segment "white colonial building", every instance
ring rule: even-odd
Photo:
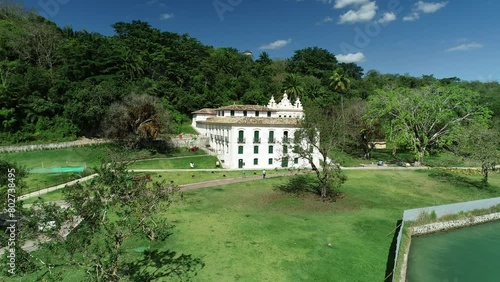
[[[293,145],[294,133],[304,115],[302,104],[298,98],[292,105],[285,91],[281,101],[276,103],[273,96],[267,106],[249,105],[237,105],[227,106],[215,109],[203,109],[193,113],[192,125],[201,135],[209,137],[209,149],[216,153],[225,168],[238,169],[270,169],[288,167],[294,167],[299,168],[304,167],[311,168],[310,162],[293,153]],[[314,164],[319,165],[318,153],[315,152]]]

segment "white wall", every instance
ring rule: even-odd
[[[230,132],[229,153],[225,154],[221,157],[228,168],[236,169],[239,165],[239,160],[242,159],[244,163],[244,169],[252,169],[269,168],[267,169],[281,168],[281,158],[284,156],[283,151],[283,145],[286,145],[282,141],[284,136],[284,132],[288,130],[289,141],[293,140],[294,129],[286,127],[277,128],[269,127],[233,126]],[[305,160],[299,160],[298,164],[294,165],[293,161],[297,155],[293,154],[293,144],[286,144],[288,147],[289,167],[308,167],[308,162]],[[259,131],[260,143],[253,143],[254,131]],[[238,143],[239,132],[241,129],[244,133],[245,143]],[[274,130],[274,135],[275,143],[269,143],[269,132]],[[240,145],[243,147],[243,154],[238,154]],[[258,146],[258,154],[254,154],[254,146]],[[269,146],[273,146],[273,153],[269,153]],[[258,164],[254,166],[254,159],[258,158]],[[273,159],[273,163],[269,165],[269,158]]]
[[[203,114],[197,113],[199,114],[193,114],[192,123],[192,127],[198,132],[202,135],[206,135],[207,132],[206,127],[204,124],[199,124],[198,121],[204,121],[211,117],[215,117],[215,115],[207,114]]]

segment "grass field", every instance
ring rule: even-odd
[[[178,130],[178,134],[182,134],[180,133],[187,134],[197,134],[197,133],[191,125],[191,123],[183,123]]]
[[[48,168],[66,166],[85,165],[90,168],[99,166],[102,160],[107,160],[111,154],[116,152],[116,146],[110,145],[99,145],[99,146],[71,148],[56,150],[45,150],[24,152],[4,153],[0,153],[0,159],[3,159],[20,164],[28,169],[44,167]],[[75,173],[63,173],[61,174],[28,174],[25,180],[27,188],[23,193],[27,193],[54,186],[61,184],[80,178],[81,174]],[[185,148],[178,148],[168,155],[158,154],[153,155],[148,150],[142,150],[132,151],[127,155],[132,159],[144,159],[187,156],[185,157],[196,156],[201,156],[206,155],[204,151],[200,150],[193,152]],[[177,161],[172,164],[180,166],[184,165]],[[154,160],[149,162],[154,165]],[[187,163],[189,169],[189,160]],[[213,164],[216,164],[214,159]]]
[[[275,179],[193,191],[186,195],[186,203],[177,204],[168,217],[175,222],[177,229],[169,243],[169,248],[203,258],[206,264],[196,281],[331,281],[383,281],[386,262],[395,224],[405,209],[500,196],[500,175],[496,174],[491,180],[495,191],[479,190],[468,183],[451,185],[441,179],[428,176],[429,171],[348,171],[348,180],[343,188],[346,194],[345,198],[336,203],[327,203],[308,198],[299,199],[272,191],[272,185],[283,180]],[[473,177],[473,181],[479,181],[479,177]]]
[[[343,187],[346,196],[337,202],[323,202],[310,197],[296,198],[273,190],[273,186],[286,180],[282,177],[190,191],[185,193],[183,201],[177,200],[169,210],[165,212],[165,217],[176,226],[173,234],[161,248],[183,254],[189,254],[202,259],[205,266],[192,281],[383,281],[387,258],[396,222],[402,215],[402,210],[500,196],[500,174],[491,174],[489,189],[479,189],[480,176],[457,177],[425,170],[421,171],[347,171],[348,180]],[[127,243],[127,254],[133,257],[135,248],[141,247],[156,246],[145,241],[133,240]],[[65,281],[78,278],[78,272],[72,271]]]
[[[215,165],[218,159],[214,156],[193,156],[189,157],[166,159],[159,159],[151,160],[137,161],[133,163],[128,167],[131,169],[190,169],[190,162],[195,162],[195,169],[215,169]]]
[[[114,145],[107,145],[92,146],[69,148],[57,150],[45,150],[22,152],[4,153],[0,153],[0,158],[19,163],[29,169],[41,167],[55,167],[87,164],[87,167],[99,166],[102,160],[107,161],[112,154],[123,153],[123,150]],[[166,155],[162,154],[153,154],[146,150],[136,150],[127,152],[127,156],[132,160],[137,159],[162,158],[168,157],[193,156],[205,155],[205,151],[199,150],[194,152],[190,151],[185,148],[179,148]]]
[[[140,175],[150,174],[152,177],[152,181],[156,181],[160,182],[164,180],[168,183],[173,180],[176,185],[182,185],[194,183],[218,180],[233,178],[244,178],[256,175],[261,175],[261,170],[230,171],[216,170],[214,168],[213,173],[210,171],[187,171],[171,172],[149,173],[136,173]],[[63,200],[62,190],[58,190],[39,196],[46,201]],[[266,174],[270,177],[274,174],[287,172],[283,170],[268,170]],[[24,201],[26,204],[34,202],[37,198],[32,198]]]
[[[394,156],[391,149],[380,149],[371,151],[371,159],[364,159],[359,156],[350,155],[343,152],[337,151],[332,151],[332,157],[339,162],[342,166],[353,167],[363,164],[375,163],[380,160],[388,164],[395,164],[398,162],[405,162],[412,163],[416,161],[413,153],[403,150],[398,150]],[[439,153],[424,157],[424,165],[432,167],[443,167],[466,166],[475,166],[480,167],[479,163],[472,161],[463,159],[452,153],[444,151]]]
[[[81,174],[77,173],[62,173],[58,174],[28,174],[25,180],[27,188],[23,190],[23,194],[26,194],[46,188],[66,183],[76,179],[81,178]]]
[[[193,183],[210,181],[226,179],[231,178],[244,178],[257,175],[261,176],[263,171],[259,170],[231,171],[213,170],[213,173],[209,171],[183,172],[169,172],[155,173],[151,174],[153,181],[159,181],[166,180],[167,182],[174,181],[175,184],[180,185],[188,184]],[[281,173],[287,173],[287,171],[281,170],[269,170],[265,173],[270,177],[274,174]]]

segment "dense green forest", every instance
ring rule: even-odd
[[[339,103],[341,98],[346,101],[363,101],[380,89],[415,88],[433,84],[446,85],[456,84],[478,92],[481,104],[490,108],[496,121],[500,112],[500,85],[496,82],[467,82],[455,77],[439,79],[430,74],[419,77],[396,74],[382,74],[374,69],[366,72],[355,63],[338,63],[334,54],[320,47],[312,47],[299,50],[289,59],[273,59],[265,52],[253,57],[233,48],[213,48],[188,35],[162,31],[142,21],[118,22],[113,25],[115,34],[110,36],[84,31],[77,31],[69,27],[61,27],[16,4],[1,3],[0,14],[0,143],[5,144],[72,139],[80,136],[95,137],[102,135],[102,121],[111,104],[131,94],[145,94],[157,97],[168,110],[173,123],[187,122],[191,112],[201,108],[221,106],[234,103],[255,104],[265,104],[272,94],[279,99],[285,88],[291,96],[300,96],[305,104],[313,101],[325,104]],[[347,86],[341,83],[343,78],[348,80]]]

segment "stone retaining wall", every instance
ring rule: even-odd
[[[63,142],[44,144],[29,145],[11,146],[0,146],[0,152],[11,152],[26,151],[47,150],[60,149],[74,147],[80,147],[84,146],[101,144],[110,142],[109,140],[99,139],[84,139],[80,140],[67,142]]]
[[[500,219],[500,211],[499,213],[495,213],[484,215],[478,216],[474,216],[467,218],[442,222],[431,223],[425,225],[413,227],[411,232],[412,236],[416,236],[423,235],[431,233],[439,232],[463,227],[470,226]]]
[[[0,153],[16,152],[25,151],[47,150],[64,149],[64,148],[79,147],[108,143],[113,141],[102,139],[80,139],[82,140],[44,144],[25,145],[11,146],[0,146]],[[182,137],[178,136],[170,138],[172,142],[175,147],[191,147],[196,146],[200,148],[205,148],[209,143],[208,137],[202,136],[195,137],[195,136],[188,135]]]

